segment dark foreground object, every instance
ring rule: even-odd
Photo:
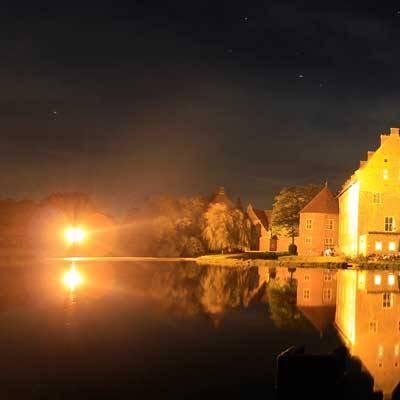
[[[277,377],[276,382],[277,396],[278,400],[295,399],[352,399],[377,400],[383,398],[382,394],[373,391],[374,382],[372,377],[370,376],[361,369],[361,363],[357,360],[350,357],[345,347],[341,347],[330,354],[305,354],[305,347],[291,347],[277,357]]]

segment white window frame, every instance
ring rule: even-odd
[[[308,289],[303,289],[303,299],[305,300],[309,300],[310,298],[310,289],[306,288]],[[307,297],[306,295],[307,292]]]
[[[307,230],[312,230],[313,220],[311,219],[306,219],[305,228]]]
[[[388,309],[392,308],[393,304],[393,297],[392,293],[388,292],[384,292],[382,295],[382,308],[387,309]],[[387,297],[388,296],[390,297]]]
[[[326,230],[334,230],[334,219],[331,219],[331,218],[327,220],[326,226]]]
[[[310,236],[306,236],[305,239],[305,244],[312,244],[312,237]]]
[[[385,216],[384,219],[384,231],[387,232],[394,232],[395,230],[395,220],[393,216]]]

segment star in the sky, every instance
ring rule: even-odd
[[[298,76],[299,79],[303,79],[304,77],[304,76],[301,72]]]

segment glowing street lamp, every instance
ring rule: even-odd
[[[78,227],[70,227],[66,229],[65,234],[65,240],[70,244],[76,244],[80,243],[85,240],[86,234],[86,233],[82,228]]]

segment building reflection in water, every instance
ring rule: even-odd
[[[372,271],[340,270],[337,275],[337,310],[335,320],[337,328],[348,347],[352,355],[358,357],[374,379],[375,389],[383,392],[385,396],[389,398],[397,386],[400,380],[400,303],[399,278],[397,273],[386,271]]]
[[[322,336],[330,325],[334,322],[336,305],[336,279],[337,271],[318,268],[300,269],[296,270],[297,286],[297,306],[303,314],[312,324]]]

